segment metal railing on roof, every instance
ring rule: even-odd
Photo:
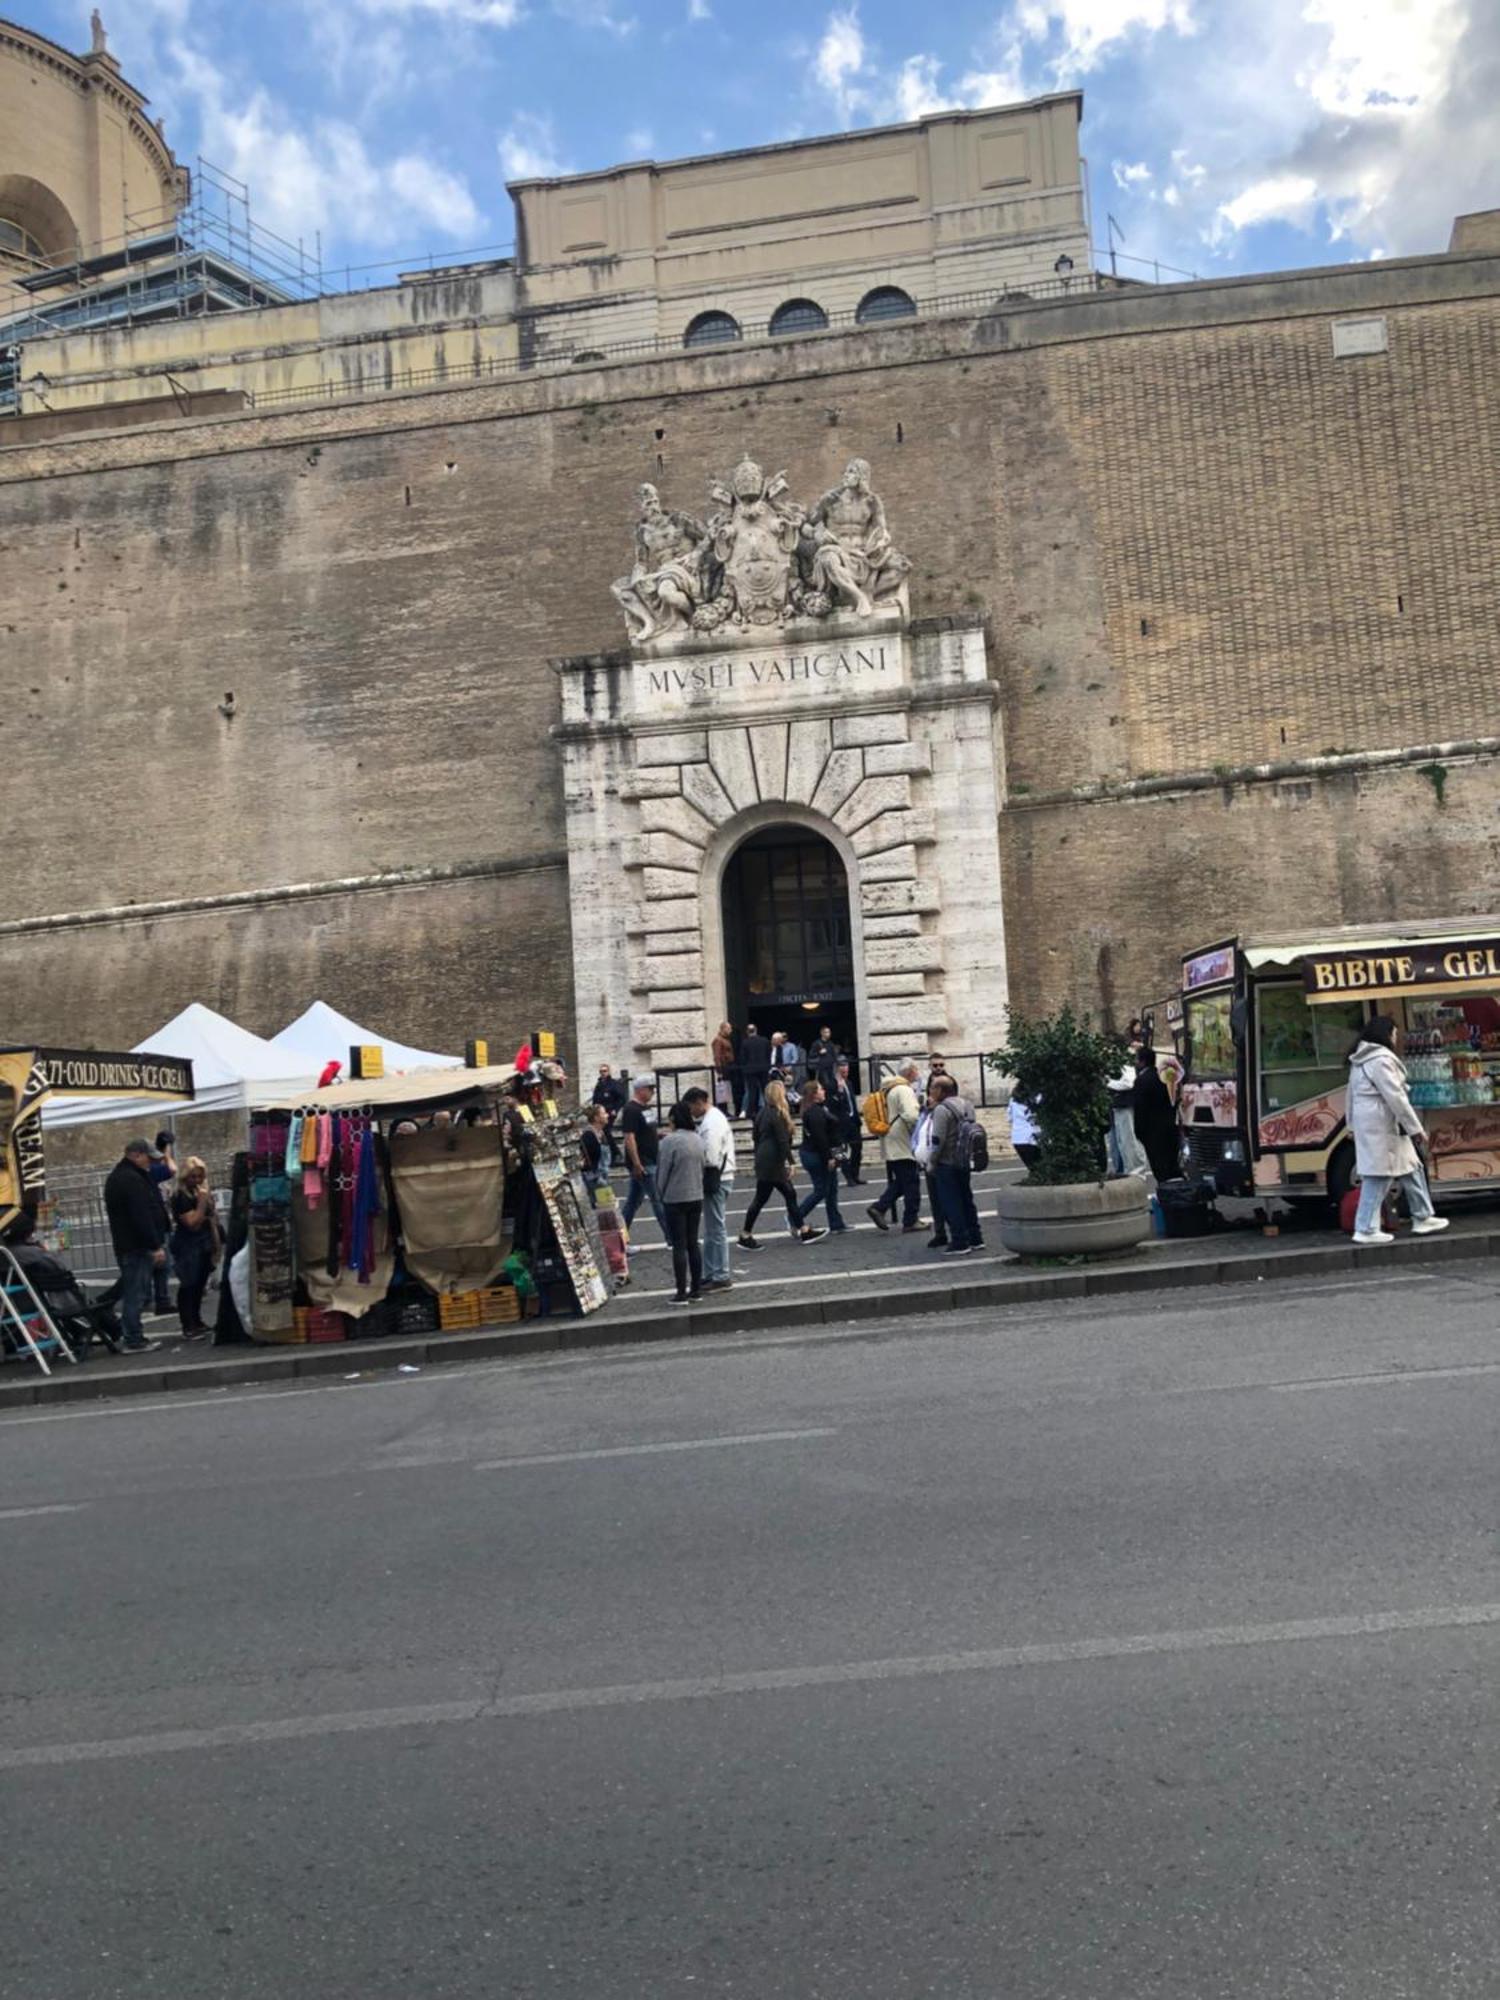
[[[569,348],[546,348],[528,357],[481,357],[440,368],[397,368],[370,380],[303,384],[246,393],[254,408],[273,408],[288,404],[359,399],[376,394],[404,393],[412,390],[566,371],[582,366],[663,355],[701,360],[749,344],[772,344],[818,336],[804,329],[773,333],[767,322],[746,324],[738,341],[686,348],[680,338],[663,336]],[[886,332],[905,324],[942,317],[959,317],[1076,297],[1085,298],[1114,287],[1098,273],[1084,272],[1067,279],[1055,278],[1010,288],[1001,287],[941,295],[919,304],[911,315],[860,320],[857,309],[827,315],[828,326],[817,331],[839,332],[859,327]]]

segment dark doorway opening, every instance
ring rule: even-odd
[[[726,995],[729,1018],[740,1033],[753,1020],[764,1035],[781,1029],[806,1051],[828,1023],[838,1045],[857,1056],[853,948],[847,879],[842,861],[829,841],[801,827],[784,826],[751,836],[731,857],[722,884],[722,911],[726,958]]]

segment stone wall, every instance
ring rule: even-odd
[[[1098,804],[1063,801],[1037,806],[1015,798],[1002,818],[1002,860],[1010,903],[1010,985],[1013,1005],[1033,1011],[1071,999],[1122,1025],[1131,1013],[1175,989],[1185,953],[1233,934],[1271,934],[1323,924],[1488,915],[1500,910],[1500,758],[1492,756],[1277,781],[1226,784]],[[1067,921],[1037,921],[1048,910],[1069,912]]]
[[[1493,902],[1488,766],[1457,774],[1442,812],[1420,777],[1314,783],[1309,800],[1271,788],[1148,804],[1032,809],[1027,799],[1088,781],[1494,732],[1500,484],[1500,261],[1479,256],[1119,296],[463,389],[0,450],[0,694],[11,740],[4,826],[16,853],[0,914],[9,919],[477,861],[557,863],[565,847],[555,658],[619,646],[609,581],[626,567],[636,481],[657,479],[669,504],[701,508],[707,479],[747,446],[810,497],[856,452],[871,459],[899,544],[913,557],[912,614],[982,616],[1016,804],[1002,830],[1013,989],[1021,1000],[1099,993],[1098,950],[1110,944],[1119,993],[1160,985],[1182,943],[1247,920],[1287,925]],[[492,1030],[569,998],[566,912],[558,874],[346,900],[330,927],[308,909],[0,937],[8,1024],[103,1043],[128,1041],[190,996],[272,1026],[317,993],[411,1042],[441,1042],[458,1012]],[[1387,351],[1336,360],[1331,321],[1361,311],[1385,316]],[[515,916],[525,951],[491,927]]]

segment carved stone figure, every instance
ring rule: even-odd
[[[791,497],[784,472],[769,478],[747,454],[724,482],[710,482],[711,512],[706,523],[664,508],[654,485],[641,486],[634,568],[611,588],[625,614],[632,643],[638,646],[685,631],[776,629],[797,621],[814,622],[842,612],[864,617],[905,612],[905,579],[911,564],[892,544],[881,499],[872,488],[868,462],[852,459],[840,483],[806,511]]]
[[[806,540],[810,547],[809,574],[813,587],[826,593],[834,603],[862,616],[899,598],[910,563],[894,548],[887,526],[883,502],[872,488],[869,463],[859,458],[851,460],[839,485],[823,495],[807,515]]]
[[[703,594],[702,560],[708,541],[703,523],[690,516],[663,508],[656,486],[646,482],[639,490],[640,514],[636,530],[635,562],[630,575],[612,584],[612,592],[625,614],[632,643],[641,644],[664,633],[686,629]]]
[[[90,22],[92,43],[91,54],[107,54],[107,37],[99,9],[95,8],[92,12]]]

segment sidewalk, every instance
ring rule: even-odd
[[[1456,1217],[1449,1231],[1417,1239],[1404,1232],[1392,1247],[1358,1250],[1336,1231],[1305,1231],[1267,1239],[1255,1228],[1231,1228],[1198,1240],[1153,1239],[1122,1256],[1066,1267],[1027,1266],[994,1248],[958,1260],[925,1251],[925,1234],[903,1237],[858,1230],[805,1247],[765,1230],[760,1256],[738,1255],[734,1269],[755,1265],[753,1273],[694,1309],[667,1308],[665,1253],[639,1239],[634,1282],[608,1306],[588,1318],[556,1315],[526,1321],[515,1327],[304,1347],[205,1347],[168,1339],[148,1357],[132,1358],[102,1353],[76,1367],[59,1360],[48,1379],[31,1365],[7,1361],[0,1376],[0,1411],[85,1399],[326,1379],[397,1369],[700,1336],[782,1331],[794,1327],[849,1324],[1006,1305],[1267,1280],[1308,1283],[1331,1275],[1500,1256],[1500,1214],[1490,1209]]]

